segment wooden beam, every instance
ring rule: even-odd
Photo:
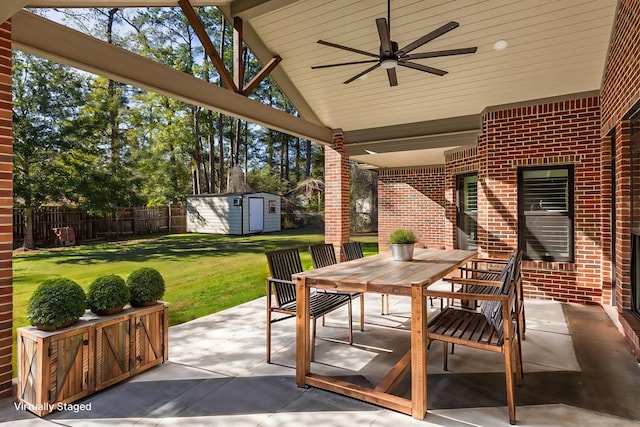
[[[271,59],[242,90],[242,95],[248,96],[260,83],[263,79],[267,77],[276,66],[281,62],[282,58],[278,55],[277,55]]]
[[[233,24],[234,29],[233,34],[233,72],[234,82],[237,88],[241,90],[244,84],[244,73],[243,50],[243,23],[242,19],[238,17],[234,17]],[[244,94],[242,90],[240,92]]]
[[[176,7],[176,0],[26,0],[27,7],[44,8],[104,8],[137,7]],[[234,0],[191,0],[191,4],[196,7],[201,6],[223,6],[228,5]],[[8,0],[0,0],[2,2]]]
[[[27,0],[3,0],[0,5],[0,23],[4,22],[18,12],[29,3]]]
[[[247,20],[273,12],[279,9],[293,4],[301,0],[234,0],[231,4],[231,16],[240,16],[246,20]]]
[[[317,115],[283,69],[282,67],[276,67],[271,73],[271,78],[275,81],[279,88],[300,114],[306,120],[323,126],[324,124]],[[246,44],[261,64],[266,64],[273,58],[274,53],[269,50],[248,21],[246,15],[240,15],[246,18],[243,24],[243,38]],[[238,13],[232,13],[230,6],[221,6],[217,6],[230,23]],[[235,6],[238,0],[231,3]],[[298,0],[287,0],[291,3]],[[266,3],[272,4],[270,1]]]
[[[218,72],[225,87],[235,92],[239,92],[239,88],[235,84],[222,59],[215,48],[208,35],[199,17],[188,0],[178,0],[178,4],[182,9],[188,21],[196,33],[206,52]]]
[[[24,11],[20,11],[12,17],[12,34],[14,49],[23,51],[127,84],[168,96],[193,105],[197,105],[293,135],[327,145],[332,144],[332,131],[328,128],[291,115],[200,79],[136,54],[81,33],[46,19]]]
[[[392,369],[375,388],[375,391],[386,393],[390,393],[397,385],[409,369],[411,365],[411,351],[409,350],[396,364]]]

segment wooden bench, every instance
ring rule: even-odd
[[[450,306],[446,308],[427,323],[427,341],[443,341],[444,369],[448,369],[447,357],[449,343],[503,354],[505,374],[507,401],[509,412],[509,420],[512,425],[516,423],[513,369],[514,361],[516,368],[516,381],[520,386],[523,376],[520,344],[517,334],[517,326],[516,289],[518,285],[519,273],[517,279],[511,271],[515,266],[515,259],[513,264],[507,266],[499,275],[498,286],[486,286],[482,293],[474,293],[462,291],[444,291],[426,290],[425,295],[451,299],[479,300],[479,311]]]

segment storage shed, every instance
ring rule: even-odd
[[[186,197],[187,215],[187,232],[220,234],[243,235],[264,232],[281,231],[281,196],[267,193],[228,193],[226,194],[190,195]]]

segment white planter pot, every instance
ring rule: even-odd
[[[393,260],[400,261],[408,261],[412,260],[415,244],[391,244],[390,247]]]

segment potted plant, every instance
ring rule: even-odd
[[[69,279],[61,278],[53,278],[44,281],[40,284],[31,297],[28,303],[28,312],[27,316],[31,324],[44,331],[52,331],[72,325],[77,319],[85,314],[86,302],[86,296],[84,290],[75,282]]]
[[[126,283],[130,291],[130,301],[132,306],[139,307],[155,304],[164,295],[165,289],[165,283],[163,277],[156,269],[145,267],[134,271],[128,276]]]
[[[399,261],[409,261],[413,258],[414,245],[417,241],[417,238],[413,231],[403,228],[399,228],[392,231],[389,237],[390,246],[393,259]]]
[[[130,301],[130,291],[122,277],[113,275],[104,275],[97,278],[90,284],[87,294],[87,305],[91,311],[99,315],[105,315],[114,314],[122,311],[124,306]]]

